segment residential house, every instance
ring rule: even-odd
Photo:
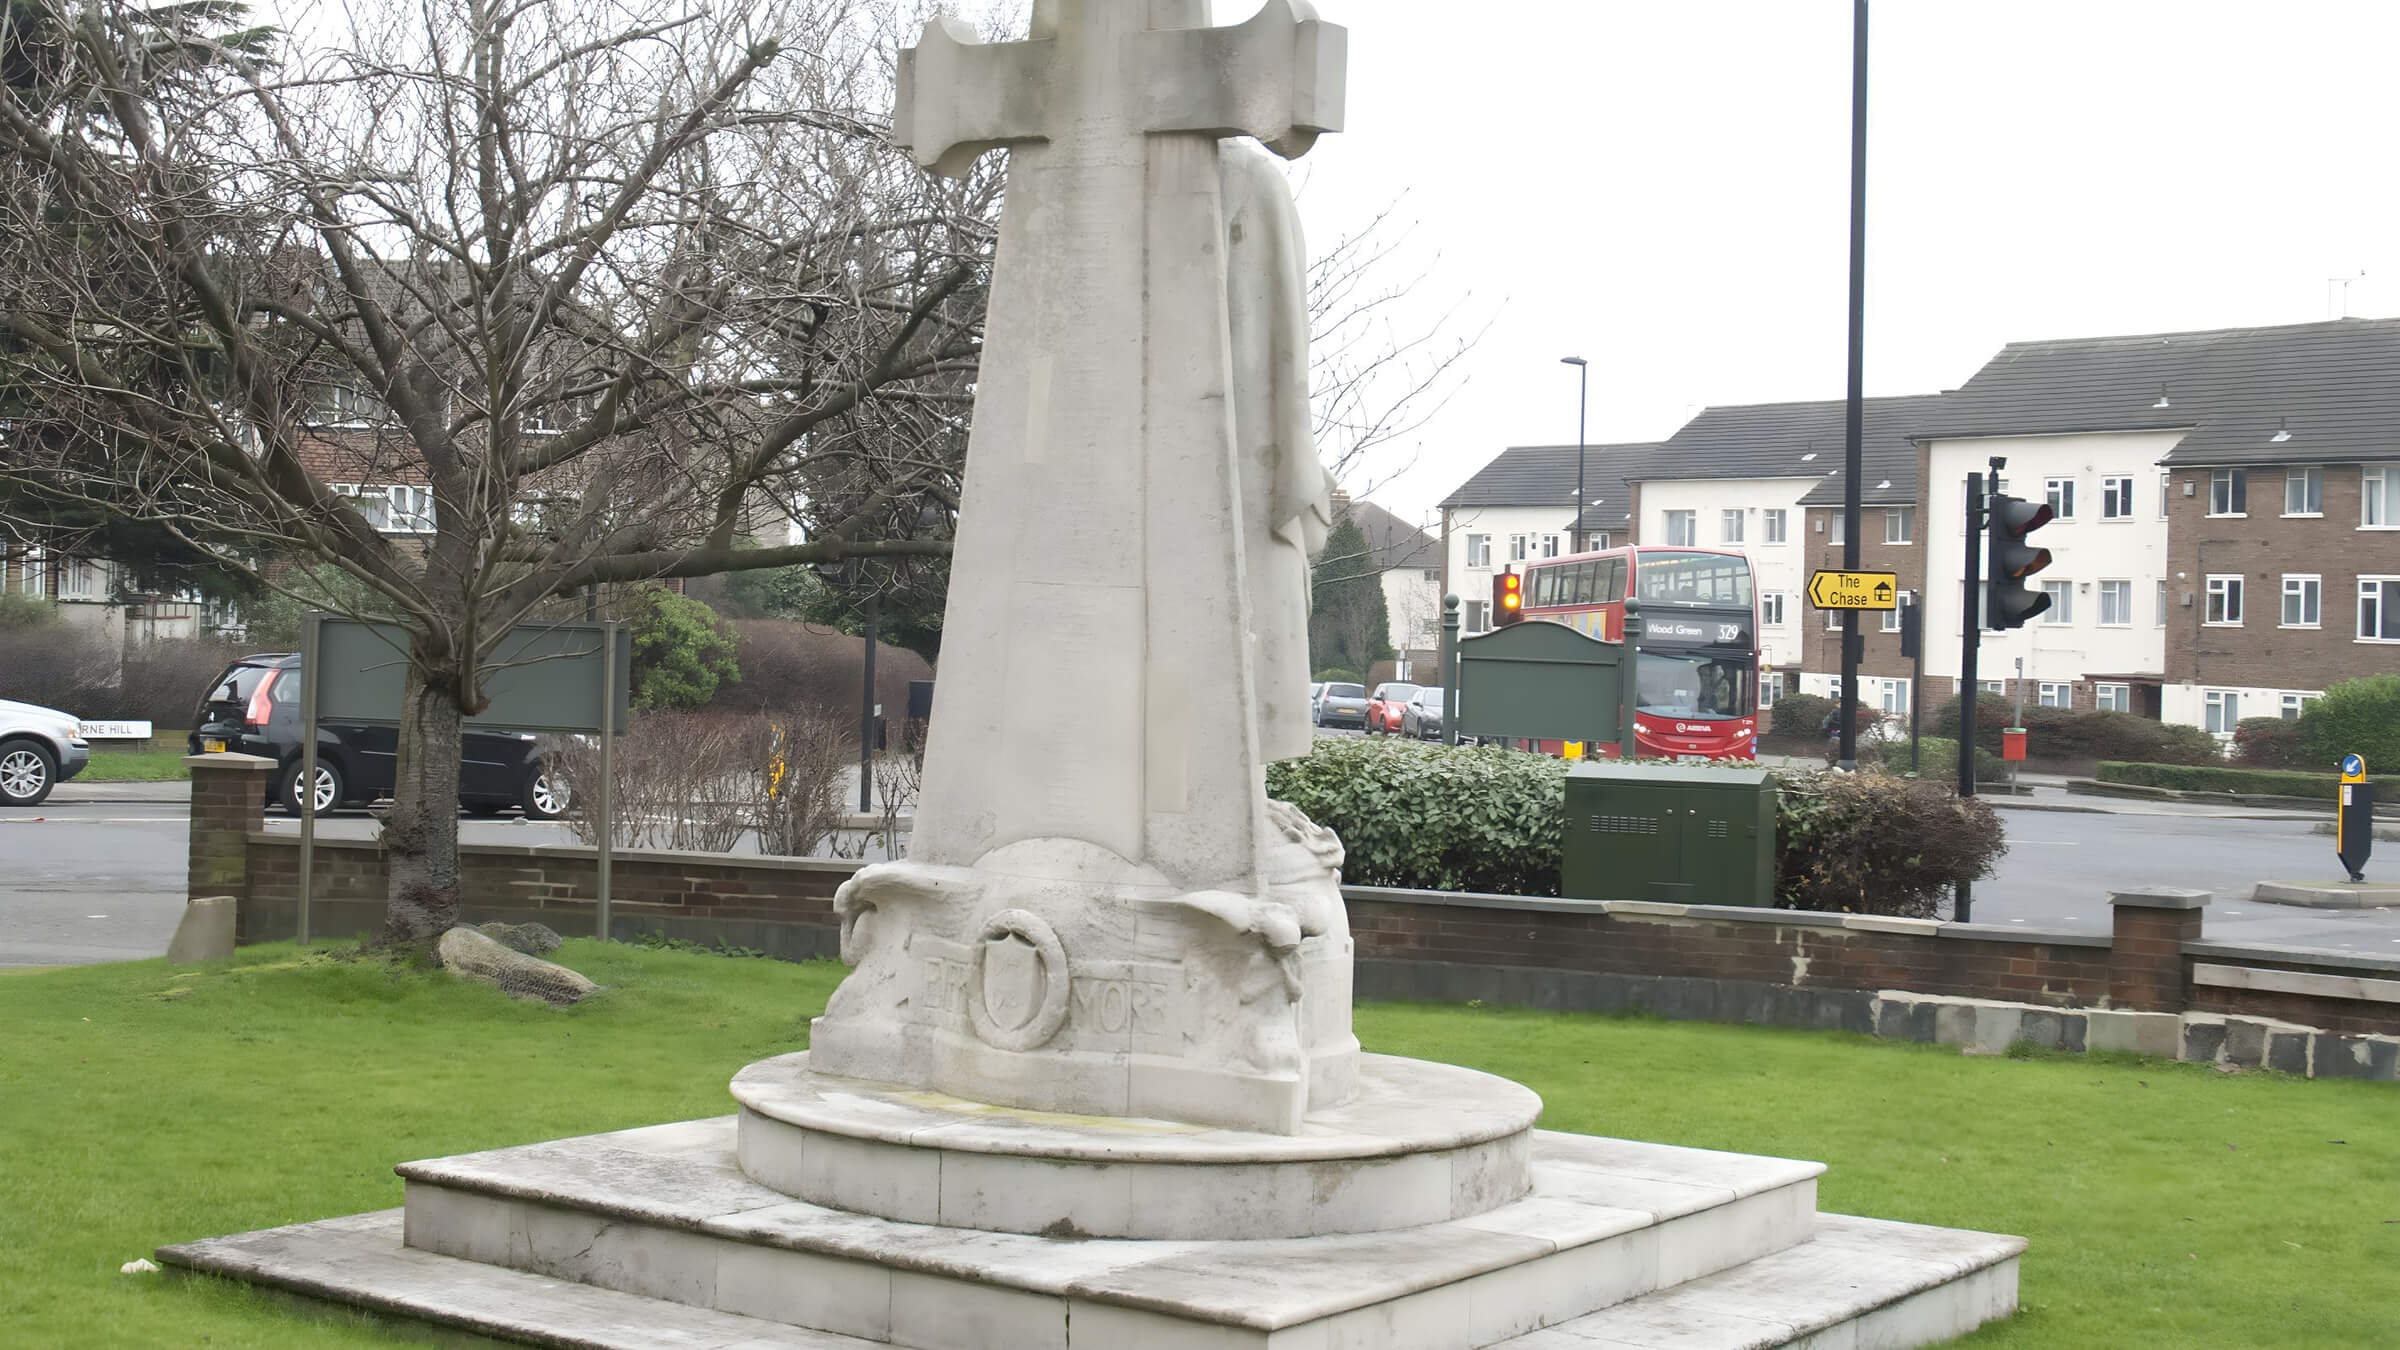
[[[1512,447],[1492,460],[1441,502],[1441,589],[1462,600],[1461,629],[1468,634],[1490,630],[1493,577],[1525,562],[1572,552],[1579,541],[1589,551],[1632,543],[1634,521],[1629,478],[1661,448],[1656,443]],[[1584,502],[1576,502],[1579,461],[1584,485]]]
[[[1411,668],[1422,662],[1428,669],[1438,657],[1441,589],[1441,547],[1432,536],[1372,502],[1348,503],[1348,516],[1360,526],[1383,591],[1388,618],[1388,643]]]

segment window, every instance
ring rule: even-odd
[[[2040,706],[2063,709],[2072,707],[2072,684],[2043,682],[2038,684],[2038,701]]]
[[[2205,730],[2211,733],[2229,735],[2233,732],[2240,719],[2238,694],[2234,691],[2212,690],[2204,693],[2204,714]]]
[[[2285,720],[2295,720],[2299,719],[2309,703],[2313,702],[2320,695],[2294,692],[2288,692],[2281,695],[2281,717]]]
[[[2361,577],[2358,583],[2358,610],[2357,641],[2400,641],[2400,576]]]
[[[2239,576],[2212,576],[2207,577],[2207,610],[2205,622],[2210,625],[2239,626],[2243,621],[2243,579]]]
[[[2162,520],[2167,518],[2170,513],[2170,506],[2172,495],[2172,473],[2161,473],[2159,477],[2160,496],[2159,501],[2159,516]]]
[[[1482,600],[1469,600],[1464,603],[1463,630],[1469,633],[1481,633],[1489,630],[1485,617],[1486,602]]]
[[[1728,544],[1739,544],[1744,542],[1745,524],[1745,512],[1740,509],[1724,509],[1721,514],[1722,540]]]
[[[2157,626],[2163,627],[2168,623],[2169,607],[2168,581],[2161,579],[2156,583],[2156,615],[2155,622]]]
[[[1888,679],[1882,682],[1881,708],[1887,714],[1904,715],[1909,711],[1910,684],[1904,680]]]
[[[1561,539],[1559,535],[1549,534],[1542,537],[1541,558],[1554,558],[1559,556]]]
[[[1604,531],[1587,536],[1587,545],[1588,549],[1603,551],[1610,549],[1611,545],[1609,533]]]
[[[2400,465],[2368,466],[2362,473],[2362,528],[2391,528],[2400,525]]]
[[[2283,514],[2287,516],[2321,516],[2323,511],[2323,470],[2319,468],[2298,468],[2287,471],[2285,483],[2286,494]]]
[[[1912,538],[1914,508],[1895,508],[1884,511],[1884,542],[1888,544],[1906,544]]]
[[[1787,542],[1786,523],[1787,513],[1785,509],[1778,508],[1762,511],[1763,542],[1767,544],[1781,544]]]
[[[2282,603],[2281,626],[2317,628],[2320,624],[2321,578],[2313,575],[2287,575],[2282,578]]]
[[[1996,695],[2005,695],[2005,681],[1994,679],[1992,680],[1978,680],[1978,688],[1980,692]]]
[[[1846,544],[1846,529],[1847,517],[1845,511],[1835,511],[1830,513],[1830,522],[1828,526],[1828,542],[1835,545]]]
[[[2100,624],[2104,626],[2131,626],[2132,583],[2127,580],[2105,580],[2099,583]]]
[[[2103,477],[2102,519],[2106,521],[2129,520],[2134,515],[2133,498],[2133,479],[2129,476]]]
[[[2130,712],[2130,685],[2123,683],[2104,683],[2095,684],[2095,706],[2099,711]]]
[[[383,419],[385,411],[380,401],[364,391],[346,384],[333,384],[320,387],[321,414],[325,422],[340,425],[362,425]]]
[[[1846,629],[1843,620],[1844,612],[1840,610],[1829,610],[1823,611],[1826,630],[1830,632],[1841,632]]]
[[[98,564],[88,558],[70,558],[60,561],[58,594],[60,598],[97,598],[101,590],[101,570]]]
[[[2236,516],[2246,514],[2246,471],[2238,469],[2219,469],[2211,472],[2209,514],[2213,516]]]
[[[1492,564],[1491,536],[1487,534],[1466,534],[1466,566],[1470,568],[1489,568]]]
[[[2051,604],[2041,617],[2045,623],[2061,625],[2072,624],[2073,582],[2061,580],[2042,582],[2043,593],[2050,598]]]
[[[1689,510],[1666,512],[1666,543],[1671,546],[1696,547],[1696,512]]]
[[[1787,599],[1785,593],[1770,592],[1761,594],[1760,601],[1761,623],[1765,626],[1779,627],[1785,625]]]
[[[2056,520],[2071,521],[2075,514],[2075,479],[2070,478],[2050,478],[2045,481],[2047,501]]]
[[[1509,538],[1508,560],[1513,563],[1526,561],[1529,555],[1529,536],[1524,534],[1513,534]]]
[[[1760,679],[1759,705],[1761,709],[1771,708],[1783,692],[1783,672],[1765,672]]]
[[[1914,604],[1914,592],[1905,590],[1899,594],[1897,608],[1882,613],[1881,631],[1888,633],[1896,633],[1901,631],[1902,627],[1901,619],[1902,611]]]

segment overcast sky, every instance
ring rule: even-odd
[[[1458,396],[1409,443],[1384,452],[1376,500],[1414,520],[1508,444],[1574,442],[1576,394],[1569,353],[1591,359],[1591,441],[1657,440],[1705,405],[1840,397],[1844,391],[1850,4],[1831,0],[1317,0],[1322,16],[1350,28],[1349,127],[1308,156],[1302,207],[1313,240],[1334,239],[1398,193],[1419,255],[1440,254],[1410,300],[1428,318],[1458,303],[1490,320]],[[2400,48],[2400,0],[2008,0],[1875,0],[1871,61],[1866,393],[1903,395],[1956,387],[2006,341],[2319,320],[2329,316],[2328,278],[2367,273],[2347,291],[2351,315],[2400,312],[2400,116],[2388,84]],[[1218,23],[1255,12],[1255,0],[1218,0]]]

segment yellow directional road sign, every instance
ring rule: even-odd
[[[1812,574],[1808,591],[1812,607],[1821,610],[1851,610],[1888,611],[1898,608],[1899,590],[1897,572],[1855,572],[1820,570]]]

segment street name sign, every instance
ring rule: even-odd
[[[1845,610],[1886,611],[1897,609],[1900,595],[1897,572],[1842,571],[1820,570],[1811,574],[1808,592],[1812,607],[1819,610]]]

